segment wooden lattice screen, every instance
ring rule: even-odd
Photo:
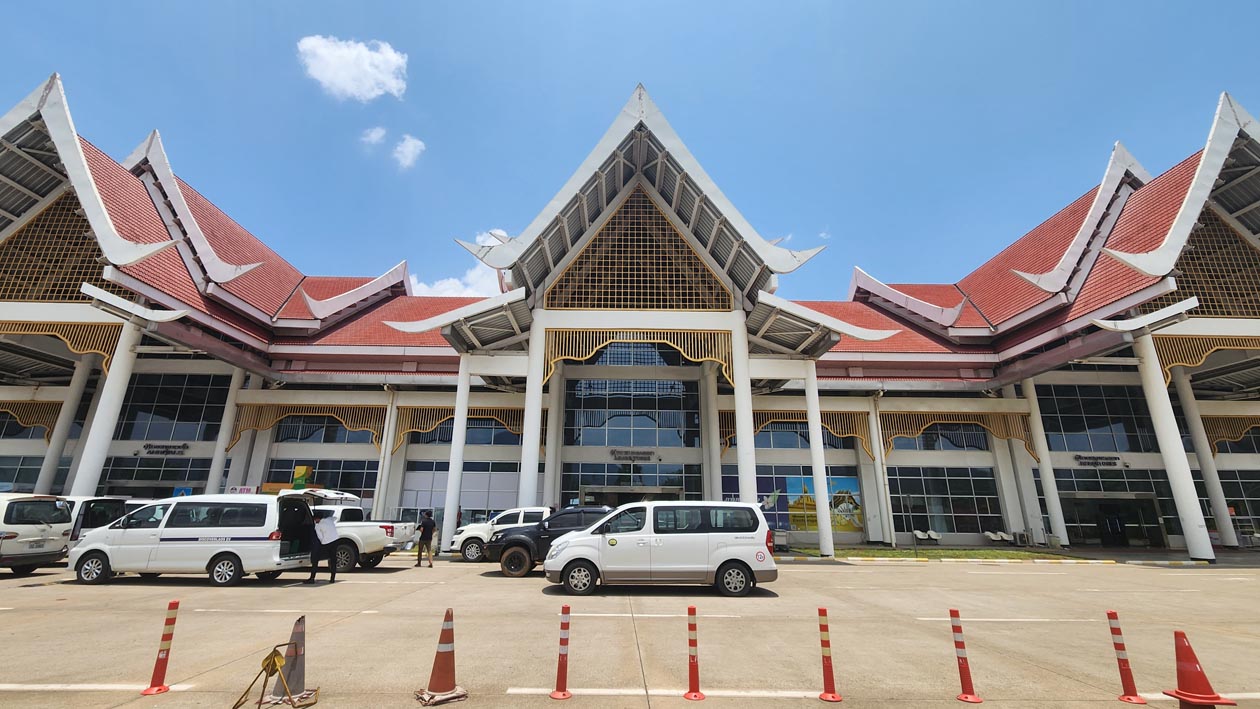
[[[102,356],[102,369],[107,373],[113,352],[117,344],[122,325],[121,323],[59,323],[12,321],[0,321],[0,335],[42,335],[56,337],[64,342],[71,351],[80,355],[92,353]]]
[[[880,411],[880,418],[886,455],[893,450],[893,439],[899,437],[916,438],[932,425],[946,423],[957,423],[979,425],[999,438],[1021,440],[1032,457],[1036,460],[1027,414],[1017,413],[955,412],[908,412]]]
[[[1164,375],[1166,384],[1170,381],[1172,368],[1176,366],[1196,367],[1204,363],[1211,354],[1219,350],[1260,350],[1260,337],[1248,336],[1156,335],[1152,336]]]
[[[1152,312],[1193,296],[1198,296],[1199,304],[1190,314],[1194,317],[1260,317],[1260,252],[1237,233],[1210,208],[1204,208],[1199,217],[1200,227],[1193,231],[1177,263],[1176,291],[1159,297],[1141,306],[1141,312]]]
[[[639,330],[547,329],[545,338],[547,367],[544,382],[554,373],[556,363],[562,360],[587,360],[602,348],[614,342],[666,344],[674,348],[687,359],[694,362],[712,361],[720,364],[724,378],[731,382],[732,350],[730,331],[688,330]]]
[[[44,441],[50,440],[51,433],[62,406],[62,402],[26,401],[0,401],[0,411],[7,413],[13,417],[21,426],[28,428],[39,426],[44,428]]]
[[[1236,442],[1242,439],[1249,430],[1260,426],[1260,416],[1217,416],[1203,415],[1202,422],[1208,438],[1212,445],[1213,455],[1215,455],[1217,445],[1223,441]]]
[[[859,439],[868,456],[873,459],[873,451],[869,434],[869,418],[867,412],[848,412],[822,411],[821,416],[821,425],[837,438],[852,437]],[[807,413],[803,411],[783,410],[753,410],[754,434],[759,432],[772,423],[781,422],[787,423],[807,422]],[[730,447],[730,443],[736,436],[735,411],[719,411],[719,434],[722,440],[723,450]]]
[[[435,430],[445,422],[455,418],[455,407],[429,406],[420,407],[399,407],[398,414],[397,429],[392,450],[397,451],[406,441],[409,434],[415,432],[423,433]],[[496,420],[508,430],[518,435],[523,433],[524,410],[517,408],[476,408],[470,407],[467,414],[470,419],[479,418]]]
[[[273,427],[284,418],[297,415],[324,416],[335,418],[349,430],[372,431],[374,444],[380,449],[384,429],[387,407],[383,405],[305,405],[283,404],[239,404],[234,433],[228,446],[229,450],[237,443],[242,433],[248,430],[263,431]]]
[[[88,222],[80,213],[80,205],[73,193],[66,193],[0,245],[0,262],[5,265],[0,271],[0,301],[67,302],[83,302],[91,299],[80,291],[81,284],[86,282],[111,292],[126,296],[126,291],[103,279],[102,255]]]

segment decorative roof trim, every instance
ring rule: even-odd
[[[524,288],[518,288],[512,291],[476,302],[421,321],[404,322],[386,321],[386,325],[396,330],[407,333],[419,333],[426,332],[449,325],[459,320],[470,317],[526,299],[526,293]]]
[[[1184,319],[1187,312],[1199,305],[1198,297],[1191,297],[1150,313],[1137,317],[1121,320],[1109,320],[1097,319],[1089,321],[1094,325],[1102,329],[1115,332],[1133,332],[1145,329],[1154,329],[1162,324],[1167,324]]]
[[[85,282],[81,284],[80,291],[94,300],[102,309],[118,311],[151,322],[172,322],[188,315],[190,311],[186,309],[176,310],[157,310],[145,307]]]
[[[807,307],[761,290],[758,295],[758,302],[778,309],[800,318],[813,321],[841,335],[867,341],[878,341],[887,339],[903,331],[902,329],[890,330],[874,330],[860,327],[814,310]]]
[[[1078,267],[1091,239],[1103,220],[1126,174],[1130,174],[1145,183],[1151,181],[1151,176],[1118,140],[1114,146],[1102,180],[1098,187],[1090,209],[1069,246],[1053,269],[1042,274],[1034,274],[1012,269],[1012,273],[1047,293],[1057,293],[1067,287],[1072,276]]]
[[[706,173],[680,139],[640,83],[604,135],[560,190],[517,238],[504,243],[489,245],[479,245],[456,241],[490,268],[503,269],[511,268],[599,169],[601,165],[640,123],[652,132],[699,190],[771,270],[778,273],[787,273],[797,269],[826,247],[794,251],[771,244],[757,233]]]
[[[909,311],[936,324],[947,327],[955,323],[968,301],[965,295],[960,290],[959,295],[960,301],[956,306],[949,308],[935,305],[906,294],[882,282],[855,266],[851,282],[849,299],[852,300],[858,289],[863,290]]]
[[[262,262],[245,265],[237,265],[229,263],[220,258],[200,227],[185,200],[166,153],[159,132],[155,130],[121,164],[130,171],[147,161],[179,220],[207,277],[216,283],[225,284],[262,265]]]
[[[54,73],[48,80],[20,102],[0,119],[0,135],[6,134],[19,124],[38,114],[45,125],[81,207],[104,256],[110,263],[120,266],[133,265],[175,245],[174,241],[146,244],[132,242],[119,235],[111,220],[98,191],[81,146],[68,106],[59,74]]]
[[[187,305],[174,296],[129,275],[114,266],[106,266],[102,274],[105,279],[124,287],[152,301],[166,305],[174,309],[183,309]],[[268,346],[267,342],[229,323],[223,321],[210,314],[194,309],[188,309],[186,318],[199,323],[207,328],[228,336],[260,351],[266,351]]]
[[[315,319],[323,320],[365,299],[398,283],[404,284],[410,295],[410,288],[406,261],[404,260],[384,274],[369,282],[338,295],[322,300],[313,299],[300,284],[298,289]]]
[[[1172,271],[1210,195],[1216,180],[1240,132],[1252,139],[1260,141],[1260,125],[1227,93],[1222,93],[1207,142],[1190,186],[1172,225],[1160,245],[1151,251],[1140,253],[1128,253],[1104,248],[1105,253],[1130,268],[1149,277],[1161,277]]]

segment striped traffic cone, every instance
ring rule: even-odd
[[[1179,700],[1181,709],[1198,706],[1212,707],[1217,706],[1235,706],[1236,702],[1221,696],[1214,690],[1206,674],[1184,632],[1175,630],[1174,635],[1177,672],[1177,688],[1173,690],[1166,690],[1164,694]]]
[[[290,643],[285,650],[285,662],[273,687],[269,700],[271,704],[287,703],[291,699],[296,703],[317,696],[320,689],[306,690],[304,673],[305,653],[305,615],[296,620],[291,633]]]
[[[179,600],[169,601],[158,653],[149,687],[140,692],[145,697],[168,692],[170,688],[165,683],[170,651],[179,605]]]
[[[961,692],[956,698],[958,701],[977,704],[984,702],[975,692],[969,665],[961,623],[959,611],[955,609],[950,609],[950,616],[957,663],[960,678]]]
[[[1106,613],[1108,619],[1122,685],[1122,695],[1118,696],[1119,701],[1132,704],[1145,705],[1147,701],[1139,695],[1136,688],[1133,672],[1128,657],[1127,650],[1118,619],[1118,612],[1109,609]]]
[[[447,608],[445,615],[430,678],[426,689],[415,693],[417,699],[422,705],[429,706],[467,699],[468,692],[456,684],[453,621],[453,609]]]

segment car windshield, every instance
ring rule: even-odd
[[[17,500],[10,503],[7,508],[3,520],[5,524],[62,524],[69,523],[71,519],[69,507],[65,501],[49,499],[33,499],[29,500]]]

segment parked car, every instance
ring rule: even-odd
[[[672,501],[631,503],[620,507],[611,516],[591,528],[567,534],[552,545],[544,565],[548,582],[562,584],[569,594],[588,595],[600,584],[713,584],[722,595],[745,596],[758,584],[777,580],[777,569],[773,557],[773,535],[758,504],[726,502]]]
[[[280,496],[300,496],[315,510],[332,513],[340,537],[334,542],[333,556],[338,572],[349,572],[357,564],[364,568],[373,568],[381,563],[385,556],[401,548],[391,538],[393,530],[387,532],[385,524],[367,521],[365,511],[359,506],[361,499],[353,494],[335,490],[313,489],[281,491]]]
[[[55,564],[66,557],[71,528],[71,516],[67,502],[54,496],[14,493],[0,493],[0,567],[7,568],[15,575],[29,575],[40,567]]]
[[[510,528],[495,532],[486,546],[486,554],[489,560],[499,562],[502,573],[507,576],[521,577],[527,574],[546,557],[553,540],[571,531],[590,527],[608,514],[612,509],[605,506],[593,507],[577,507],[564,509],[533,525]]]
[[[149,578],[163,573],[206,574],[215,586],[237,585],[245,574],[254,574],[262,581],[273,581],[284,571],[309,567],[312,514],[304,498],[265,495],[213,494],[170,498],[156,501],[106,526],[85,533],[69,556],[79,582],[93,584],[107,582],[116,572],[134,572]]]
[[[458,527],[446,550],[449,554],[459,553],[465,561],[474,562],[484,561],[486,557],[485,546],[496,531],[510,528],[535,524],[550,516],[552,511],[547,507],[524,507],[507,510],[496,515],[486,522],[473,523]]]
[[[127,510],[128,499],[120,497],[65,496],[61,498],[67,502],[72,519],[72,528],[68,545],[72,550],[81,538],[83,534],[96,528],[107,525],[122,517],[129,511],[133,511],[143,504]]]

